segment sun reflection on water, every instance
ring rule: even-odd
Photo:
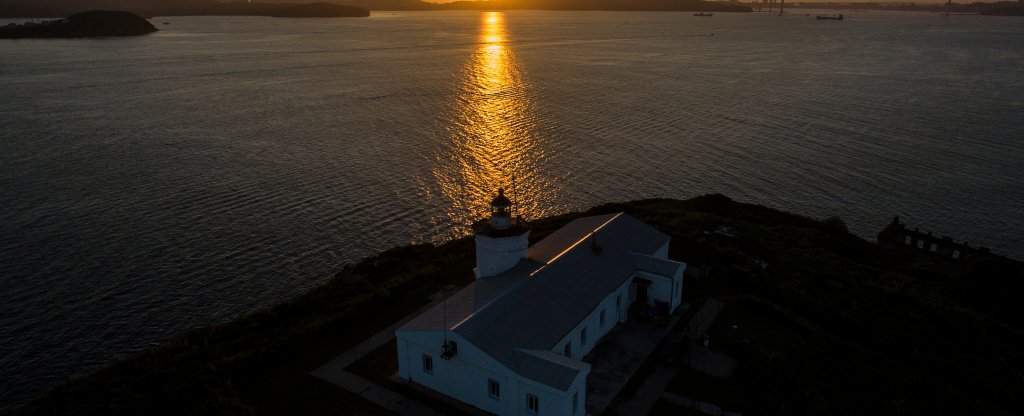
[[[537,138],[534,110],[528,83],[522,77],[506,30],[505,15],[500,12],[489,12],[482,15],[478,44],[464,71],[464,79],[450,120],[446,120],[448,147],[439,155],[434,174],[441,192],[448,203],[447,219],[438,219],[454,228],[448,236],[468,233],[470,223],[487,212],[487,205],[499,187],[504,187],[518,204],[518,213],[527,219],[548,215],[560,210],[553,203],[556,183],[538,169],[545,156]]]

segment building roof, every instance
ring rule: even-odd
[[[447,325],[440,321],[441,305],[436,306],[403,326],[398,330],[451,330],[507,367],[528,378],[562,390],[570,387],[565,381],[571,372],[551,356],[559,356],[549,351],[595,309],[600,302],[639,270],[671,276],[682,264],[649,257],[670,241],[668,236],[624,213],[579,218],[573,221],[530,248],[527,257],[511,269],[496,276],[479,279],[447,300]]]
[[[514,354],[515,366],[513,370],[527,378],[534,380],[563,391],[568,390],[579,373],[589,365],[587,364],[547,350],[535,350],[515,349]]]
[[[631,253],[631,257],[637,270],[657,275],[669,277],[673,276],[679,270],[679,263],[677,262],[643,254]]]
[[[527,261],[522,261],[514,267],[501,275],[477,280],[447,298],[443,305],[437,305],[429,309],[402,326],[400,330],[435,330],[446,329],[450,330],[472,316],[478,311],[484,310],[490,303],[516,285],[526,280],[531,272],[541,265]]]

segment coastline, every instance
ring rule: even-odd
[[[684,201],[657,199],[603,205],[581,212],[534,220],[531,241],[537,241],[575,217],[623,210],[654,225],[673,237],[672,255],[702,270],[703,280],[686,283],[684,291],[691,301],[710,296],[731,296],[752,308],[767,308],[787,323],[784,333],[799,335],[803,349],[766,343],[738,353],[741,363],[762,378],[790,360],[808,360],[851,379],[810,378],[811,382],[860,383],[898,370],[904,376],[886,381],[897,396],[925,397],[945,387],[961,393],[932,404],[910,401],[918,410],[942,405],[962,409],[997,409],[1016,404],[1011,387],[994,388],[992,396],[974,397],[970,393],[995,381],[979,378],[993,367],[968,368],[969,359],[950,362],[948,354],[977,354],[955,343],[936,341],[952,330],[985,343],[1013,365],[1021,363],[1024,335],[1011,310],[984,309],[972,296],[986,288],[971,287],[962,278],[992,265],[973,265],[965,271],[918,258],[908,251],[887,250],[848,233],[840,218],[817,220],[760,206],[735,202],[721,195],[708,195]],[[436,246],[427,244],[397,247],[346,266],[325,284],[276,305],[221,324],[191,330],[141,354],[118,361],[93,374],[67,382],[12,414],[95,413],[99,414],[182,413],[323,413],[380,414],[382,409],[309,376],[310,370],[424,305],[430,296],[448,285],[462,286],[471,281],[474,254],[471,236]],[[816,392],[823,401],[803,405],[839,408],[851,405],[838,388]],[[839,351],[877,363],[865,370],[829,357]],[[773,374],[777,382],[795,381],[814,369],[797,367],[784,374]],[[739,230],[738,238],[716,237],[713,231],[724,224]],[[908,382],[918,376],[939,380],[912,387]],[[916,359],[897,363],[899,356],[913,352]],[[946,386],[949,369],[960,381]],[[772,394],[790,395],[780,383]],[[755,360],[773,354],[776,362]],[[750,399],[763,406],[772,405],[757,397]]]
[[[369,1],[356,0],[327,3],[334,6],[373,11],[438,11],[461,10],[482,11],[503,10],[594,11],[704,11],[750,13],[751,7],[696,0],[687,0],[675,2],[660,0],[648,0],[644,2],[625,0],[609,0],[598,2],[583,2],[567,0],[552,3],[544,2],[506,3],[502,0],[491,1],[480,4],[470,1],[459,1],[448,3],[428,3],[417,0]],[[60,17],[87,10],[96,9],[129,11],[147,17],[202,16],[266,16],[280,9],[321,3],[225,3],[200,1],[185,7],[154,2],[129,6],[104,0],[93,0],[86,2],[73,2],[52,4],[44,7],[29,1],[15,1],[8,2],[0,12],[0,18],[21,18]],[[360,14],[345,17],[360,17]],[[340,17],[326,15],[323,17]]]

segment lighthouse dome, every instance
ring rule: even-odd
[[[510,207],[512,204],[511,200],[505,196],[503,188],[499,188],[497,196],[491,201],[490,205],[493,207]]]

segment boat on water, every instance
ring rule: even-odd
[[[843,15],[841,14],[837,14],[839,15],[817,15],[816,19],[823,20],[843,20]]]
[[[709,17],[713,16],[713,13],[697,12],[699,13],[694,13],[694,16]]]

